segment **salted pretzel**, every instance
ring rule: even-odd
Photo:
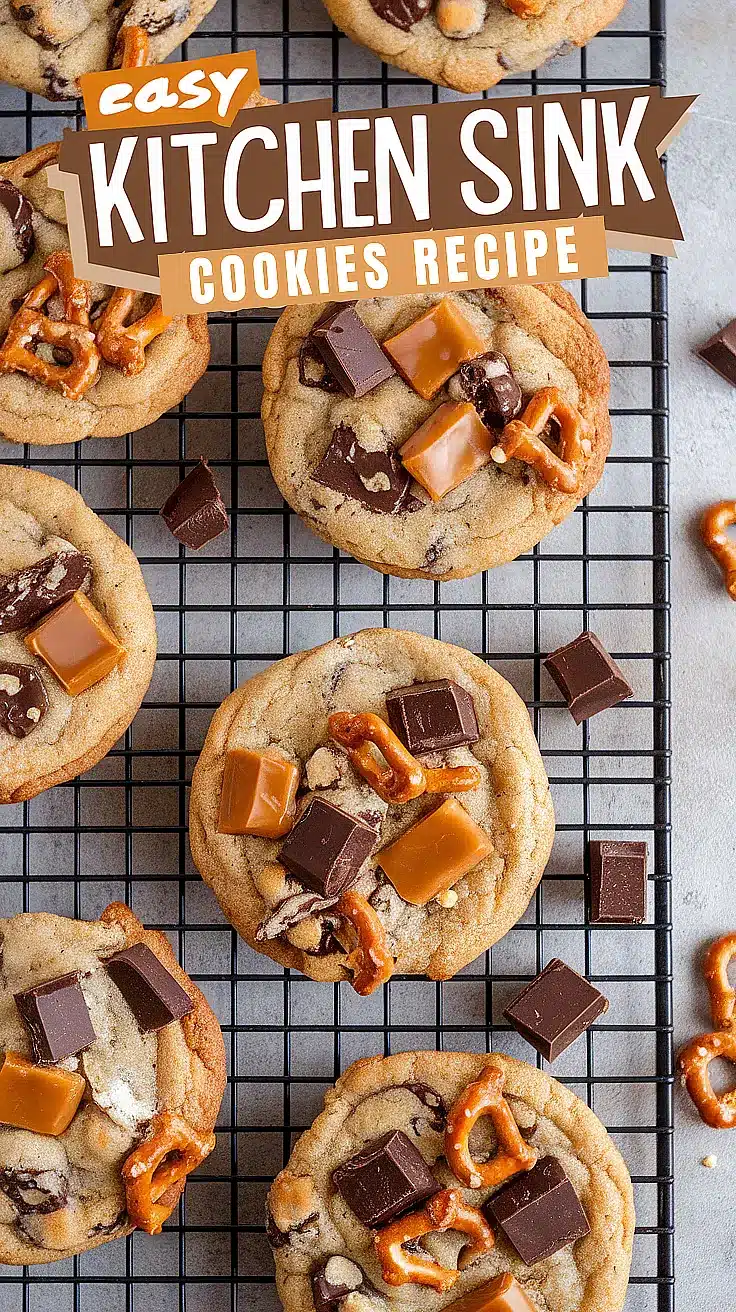
[[[712,1061],[722,1057],[736,1064],[736,1030],[710,1033],[696,1037],[680,1053],[678,1062],[685,1086],[699,1114],[705,1123],[716,1129],[728,1129],[736,1127],[736,1086],[720,1095],[715,1092],[710,1081],[708,1069]]]
[[[535,394],[520,417],[507,423],[501,433],[498,443],[491,451],[491,457],[499,465],[512,458],[519,459],[536,469],[541,478],[555,490],[569,494],[576,493],[579,489],[581,471],[584,459],[590,452],[590,442],[586,437],[587,423],[576,407],[566,401],[560,390],[554,386],[541,389]],[[540,437],[552,417],[560,424],[559,456]]]
[[[721,1031],[736,1029],[736,988],[731,986],[728,974],[729,965],[736,954],[736,932],[721,937],[711,945],[706,955],[703,968],[704,977],[709,993],[713,1024]]]
[[[112,63],[113,67],[123,69],[144,67],[148,65],[150,58],[150,52],[148,32],[140,26],[132,25],[123,27],[119,30],[114,49]]]
[[[401,1218],[376,1233],[374,1243],[385,1283],[394,1287],[409,1283],[431,1286],[439,1293],[444,1293],[454,1285],[461,1271],[473,1261],[494,1247],[494,1234],[480,1210],[466,1203],[460,1189],[444,1189],[430,1198],[423,1209]],[[430,1233],[453,1229],[469,1236],[456,1269],[446,1267],[417,1252],[407,1252],[404,1247],[406,1243],[417,1240]]]
[[[145,368],[145,348],[171,325],[172,318],[163,314],[161,298],[157,298],[149,311],[133,323],[126,326],[125,322],[131,310],[136,292],[119,288],[114,290],[103,312],[95,325],[97,346],[106,362],[119,368],[124,375],[131,376],[138,374]]]
[[[355,930],[358,941],[357,947],[348,955],[347,968],[353,972],[352,986],[360,996],[367,996],[391,978],[395,963],[388,949],[385,931],[380,918],[365,897],[352,889],[342,894],[335,908],[337,914],[348,920]]]
[[[216,1141],[214,1133],[200,1135],[176,1113],[162,1112],[154,1115],[151,1135],[128,1156],[122,1167],[127,1213],[134,1226],[151,1234],[158,1234],[176,1204],[178,1194],[171,1201],[161,1201],[169,1191],[189,1174],[212,1152]]]
[[[729,537],[727,530],[736,523],[736,500],[717,503],[706,510],[701,521],[701,536],[705,546],[720,566],[723,572],[726,589],[731,599],[736,600],[736,539]]]
[[[20,372],[74,400],[80,399],[95,381],[99,368],[100,354],[89,326],[90,284],[74,276],[71,257],[68,251],[59,250],[48,257],[44,265],[44,277],[28,293],[10,323],[0,351],[0,373]],[[43,359],[32,347],[44,344],[71,358],[67,365]],[[62,303],[62,319],[51,319],[44,311],[47,301],[58,293]]]
[[[479,786],[480,772],[476,766],[445,767],[434,769],[423,767],[401,742],[387,723],[376,714],[367,712],[352,716],[346,712],[337,712],[330,715],[328,725],[330,736],[345,748],[354,767],[382,799],[390,803],[403,804],[427,792],[469,791]],[[378,748],[385,760],[385,765],[381,766],[370,745]]]
[[[448,1113],[445,1136],[444,1153],[449,1167],[462,1184],[470,1188],[493,1187],[519,1172],[531,1169],[537,1158],[536,1151],[523,1139],[508,1103],[503,1095],[504,1071],[490,1062],[476,1080],[468,1085]],[[492,1121],[498,1140],[498,1150],[493,1158],[483,1163],[476,1162],[470,1153],[469,1139],[477,1120],[487,1114]]]

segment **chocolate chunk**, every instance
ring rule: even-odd
[[[608,1010],[609,1004],[606,998],[585,979],[558,959],[553,959],[541,973],[527,985],[503,1013],[518,1032],[548,1061],[552,1062],[602,1014]]]
[[[727,381],[732,385],[736,387],[736,319],[734,319],[702,345],[698,351],[699,356]]]
[[[300,348],[298,359],[299,380],[304,386],[316,388],[332,393],[341,391],[340,384],[328,372],[324,361],[311,338],[306,337]]]
[[[418,1082],[407,1082],[402,1086],[412,1093],[432,1114],[429,1123],[431,1129],[440,1132],[445,1128],[447,1113],[447,1109],[441,1096],[436,1091],[426,1084]]]
[[[359,399],[395,374],[395,370],[373,335],[351,304],[338,304],[327,310],[312,328],[311,337],[329,372],[348,396]]]
[[[333,1182],[349,1207],[364,1225],[373,1228],[384,1225],[410,1209],[417,1207],[441,1188],[422,1156],[402,1131],[392,1130],[371,1143],[333,1172]]]
[[[275,909],[259,925],[256,932],[256,940],[261,941],[277,938],[310,916],[330,908],[335,904],[336,898],[321,898],[315,893],[300,892],[293,894],[277,905]]]
[[[522,393],[505,356],[491,351],[462,364],[447,388],[454,399],[467,401],[473,404],[482,422],[489,428],[501,428],[518,415],[522,407]]]
[[[574,720],[578,724],[633,695],[633,691],[617,664],[604,648],[595,634],[586,630],[576,639],[552,653],[544,663],[551,676],[563,694]]]
[[[0,578],[0,633],[14,632],[32,626],[50,610],[68,599],[77,591],[87,591],[91,580],[92,568],[90,559],[72,547],[49,554],[34,564]]]
[[[34,1169],[20,1169],[7,1166],[0,1169],[0,1190],[5,1193],[21,1216],[33,1214],[49,1214],[59,1210],[65,1206],[68,1196],[68,1188],[66,1179],[54,1170]]]
[[[77,973],[71,973],[22,991],[14,995],[18,1010],[29,1032],[35,1061],[39,1063],[56,1063],[89,1047],[97,1039]]]
[[[199,464],[192,469],[174,490],[165,503],[160,512],[172,534],[188,548],[200,548],[228,529],[229,520],[226,508],[207,461],[201,456]]]
[[[159,1030],[173,1021],[179,1020],[191,1012],[194,1006],[192,999],[150,949],[145,944],[138,942],[114,954],[102,963],[125,999],[142,1031],[147,1032]]]
[[[53,101],[62,101],[76,98],[79,93],[76,83],[66,77],[58,66],[48,65],[42,69],[42,77],[46,87],[45,94],[46,98]]]
[[[418,683],[391,691],[386,697],[387,716],[392,729],[412,754],[419,755],[475,742],[480,738],[472,695],[449,678],[425,683]]]
[[[21,261],[27,260],[33,252],[35,243],[32,219],[33,210],[28,200],[9,179],[0,178],[0,202],[7,212],[12,226],[13,236]]]
[[[403,31],[407,31],[427,15],[434,0],[370,0],[371,5],[377,16]]]
[[[132,10],[127,13],[128,24],[139,26],[151,35],[155,35],[183,22],[190,16],[190,6],[187,2],[170,8],[169,13],[153,12],[154,6],[141,8],[138,4],[134,5]]]
[[[634,841],[604,840],[590,842],[591,923],[636,924],[645,921],[647,908],[647,870],[648,850],[646,842]]]
[[[36,728],[48,710],[48,697],[42,679],[33,667],[13,662],[0,661],[0,727],[18,739],[24,738]]]
[[[359,502],[376,513],[388,514],[407,513],[421,509],[422,503],[409,492],[412,479],[394,452],[382,451],[368,451],[360,445],[353,429],[344,423],[334,430],[332,440],[321,462],[312,475],[317,482]]]
[[[530,1266],[549,1257],[567,1245],[590,1233],[590,1226],[577,1194],[559,1161],[553,1156],[543,1158],[530,1170],[518,1176],[489,1199],[483,1209],[490,1222],[497,1225],[524,1263]]]
[[[314,798],[308,805],[286,839],[279,853],[280,862],[307,887],[323,898],[337,898],[354,883],[364,862],[373,850],[377,838],[375,830],[356,818],[320,798]]]
[[[277,1250],[290,1245],[293,1235],[302,1234],[312,1229],[319,1231],[319,1216],[316,1212],[310,1214],[300,1222],[286,1231],[279,1229],[271,1212],[267,1209],[266,1228],[266,1237],[272,1249]]]
[[[337,1255],[329,1258],[312,1271],[311,1276],[312,1298],[316,1312],[339,1312],[339,1303],[351,1293],[368,1287],[363,1270],[358,1264],[343,1256]]]

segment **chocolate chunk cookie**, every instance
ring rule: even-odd
[[[505,680],[470,652],[417,634],[376,628],[282,659],[235,691],[216,712],[193,775],[189,822],[193,860],[237,931],[257,950],[318,980],[350,980],[358,992],[369,993],[396,972],[449,978],[501,937],[522,915],[546,865],[555,828],[548,783],[525,706]]]

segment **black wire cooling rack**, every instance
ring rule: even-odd
[[[161,647],[156,674],[143,708],[123,740],[91,774],[0,815],[1,914],[34,908],[92,917],[113,897],[124,897],[144,920],[167,930],[189,972],[207,993],[223,1025],[231,1070],[214,1155],[189,1184],[184,1203],[157,1240],[138,1234],[72,1261],[26,1269],[5,1268],[0,1278],[0,1312],[126,1311],[154,1306],[162,1312],[274,1312],[278,1308],[263,1223],[265,1190],[339,1071],[357,1056],[411,1047],[502,1048],[533,1061],[534,1054],[501,1020],[505,1001],[554,954],[590,976],[611,999],[609,1014],[555,1064],[554,1072],[590,1103],[608,1126],[633,1171],[639,1220],[627,1312],[671,1312],[674,1306],[669,788],[667,313],[666,266],[661,258],[615,255],[611,279],[581,287],[581,303],[599,331],[612,363],[614,448],[601,486],[570,520],[516,564],[458,585],[388,580],[315,540],[280,499],[267,470],[259,421],[260,365],[273,315],[214,316],[212,368],[177,411],[127,440],[91,440],[72,448],[8,447],[1,456],[41,468],[73,483],[138,552],[156,609]],[[557,839],[547,874],[522,922],[495,948],[445,985],[398,977],[375,999],[357,999],[348,986],[317,985],[249,951],[226,925],[190,863],[186,833],[188,781],[214,707],[240,679],[292,651],[373,623],[415,629],[466,645],[494,663],[526,698],[552,783],[558,819]],[[306,99],[332,91],[335,109],[417,102],[448,96],[360,52],[331,27],[318,0],[220,0],[184,54],[256,48],[264,91],[276,98]],[[508,78],[497,94],[665,82],[665,0],[630,0],[617,23],[582,52],[568,53],[529,78]],[[585,894],[588,837],[628,835],[648,838],[652,863],[649,922],[626,930],[588,927]],[[594,628],[624,666],[636,690],[636,698],[576,729],[542,667],[543,656],[585,627]],[[231,508],[231,532],[200,553],[186,553],[167,533],[156,513],[168,492],[201,453],[209,458]],[[62,126],[81,122],[80,111],[0,88],[0,150],[9,157],[60,135]]]

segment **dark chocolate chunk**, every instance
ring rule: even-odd
[[[78,974],[71,973],[14,994],[17,1007],[30,1035],[34,1058],[37,1063],[56,1063],[89,1047],[97,1039],[81,987]]]
[[[518,415],[522,407],[522,392],[504,355],[490,351],[463,364],[449,384],[448,390],[453,399],[467,401],[474,405],[482,422],[490,429],[501,428]]]
[[[341,391],[340,384],[328,372],[324,361],[311,338],[306,337],[301,345],[298,358],[298,364],[299,378],[302,385],[333,393]]]
[[[170,495],[160,512],[172,534],[188,548],[200,548],[228,529],[229,520],[226,508],[207,461],[201,456],[199,464],[191,470]]]
[[[544,664],[564,696],[571,714],[577,724],[610,707],[633,695],[633,690],[616,663],[593,632],[585,631],[577,638],[549,655]]]
[[[258,942],[276,938],[295,926],[308,917],[335,905],[336,898],[321,898],[318,894],[311,892],[299,892],[291,895],[278,904],[275,908],[259,925],[256,932]]]
[[[339,1312],[339,1305],[349,1293],[368,1288],[364,1272],[361,1267],[351,1259],[340,1255],[336,1255],[325,1260],[311,1272],[311,1282],[312,1296],[316,1312]]]
[[[0,202],[7,212],[12,226],[13,236],[21,261],[27,260],[34,250],[34,234],[32,220],[33,209],[28,200],[9,179],[0,178]]]
[[[30,627],[50,610],[69,598],[78,590],[86,591],[91,581],[92,569],[90,560],[74,548],[70,547],[50,554],[32,565],[0,578],[0,633],[7,633]]]
[[[354,883],[364,862],[373,850],[377,840],[376,831],[357,818],[319,798],[314,798],[309,803],[285,840],[279,854],[280,862],[307,887],[323,898],[337,898]]]
[[[434,0],[370,0],[371,5],[377,16],[403,31],[407,31],[428,14]]]
[[[439,1093],[427,1085],[419,1082],[406,1082],[403,1086],[417,1098],[431,1113],[430,1128],[438,1132],[444,1131],[447,1115],[447,1110],[443,1100]]]
[[[310,1214],[300,1222],[286,1231],[279,1229],[271,1212],[267,1209],[266,1228],[266,1236],[271,1249],[278,1250],[291,1244],[292,1236],[305,1233],[313,1229],[318,1232],[319,1228],[319,1216],[316,1212]]]
[[[48,710],[48,697],[41,677],[32,666],[11,662],[0,661],[0,727],[16,738],[24,738],[36,728]]]
[[[449,678],[425,683],[418,683],[391,691],[386,697],[387,716],[392,729],[413,755],[420,755],[475,742],[480,738],[472,695]]]
[[[351,304],[338,304],[327,310],[312,328],[311,337],[329,372],[348,396],[355,398],[362,397],[395,374],[394,367],[375,338]]]
[[[21,1216],[33,1214],[49,1214],[59,1210],[65,1206],[68,1196],[68,1187],[66,1179],[53,1169],[20,1169],[7,1166],[0,1169],[0,1190],[5,1193]]]
[[[647,870],[648,850],[646,842],[635,841],[603,840],[590,842],[591,923],[636,924],[645,921],[647,909]]]
[[[385,1225],[410,1209],[417,1207],[441,1188],[419,1151],[402,1131],[392,1130],[375,1140],[333,1172],[333,1182],[349,1207],[364,1225],[373,1228]]]
[[[394,451],[368,451],[360,445],[350,425],[342,424],[334,431],[332,440],[321,462],[312,475],[317,482],[359,502],[376,513],[391,514],[412,512],[422,508],[422,503],[409,492],[412,479]]]
[[[602,1014],[608,1010],[609,1002],[598,990],[559,959],[553,959],[541,973],[527,985],[503,1013],[518,1032],[548,1061],[552,1062]]]
[[[543,1158],[530,1170],[519,1175],[490,1198],[482,1208],[489,1221],[497,1225],[523,1262],[530,1266],[549,1257],[567,1245],[590,1233],[590,1226],[577,1194],[559,1161],[553,1156]]]
[[[698,351],[699,356],[727,381],[732,385],[736,387],[736,319],[734,319],[702,345]]]
[[[89,1237],[96,1235],[113,1235],[127,1220],[127,1211],[123,1208],[114,1218],[107,1222],[97,1222],[88,1232]]]
[[[107,958],[103,964],[130,1008],[141,1030],[146,1032],[159,1030],[173,1021],[179,1020],[193,1010],[194,1004],[191,998],[151,950],[144,943],[138,942]]]

